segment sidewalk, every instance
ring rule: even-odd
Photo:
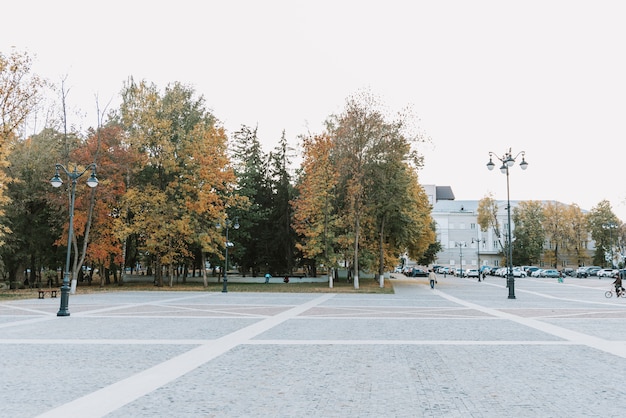
[[[56,317],[60,299],[35,299],[0,303],[0,415],[10,417],[161,417],[303,417],[506,417],[612,417],[623,416],[624,380],[626,349],[626,299],[605,299],[604,292],[610,285],[609,280],[567,279],[563,285],[549,279],[517,279],[515,300],[508,299],[504,279],[487,277],[486,282],[442,276],[433,291],[425,278],[405,278],[397,274],[393,280],[394,295],[172,292],[127,292],[69,296],[70,317]]]

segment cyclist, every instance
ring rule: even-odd
[[[615,287],[615,289],[617,297],[620,297],[621,293],[621,292],[625,290],[622,285],[622,277],[624,274],[624,270],[620,270],[617,274],[615,280],[613,284]]]

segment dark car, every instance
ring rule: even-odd
[[[425,270],[424,269],[415,267],[415,268],[412,269],[410,273],[410,277],[428,277],[428,272]]]

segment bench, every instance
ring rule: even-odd
[[[38,289],[38,298],[40,299],[44,299],[46,293],[50,293],[51,298],[56,298],[57,296],[57,290],[55,289]]]

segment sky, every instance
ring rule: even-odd
[[[322,132],[324,119],[342,110],[348,97],[364,90],[374,93],[392,112],[410,108],[416,127],[429,142],[418,145],[426,163],[419,173],[420,183],[451,187],[458,200],[478,200],[489,194],[502,201],[508,196],[506,178],[498,169],[487,171],[490,151],[500,158],[511,149],[514,156],[524,151],[528,169],[510,168],[510,200],[555,200],[588,210],[607,199],[617,217],[626,222],[626,26],[626,5],[621,1],[540,0],[510,1],[289,0],[157,1],[22,0],[1,5],[0,52],[6,55],[14,48],[33,55],[33,71],[58,85],[64,79],[75,125],[86,127],[97,125],[96,106],[114,108],[120,104],[119,92],[129,78],[148,81],[163,90],[168,83],[181,82],[205,97],[206,105],[231,134],[242,125],[257,126],[259,138],[268,150],[276,146],[283,132],[294,146],[299,135]]]

